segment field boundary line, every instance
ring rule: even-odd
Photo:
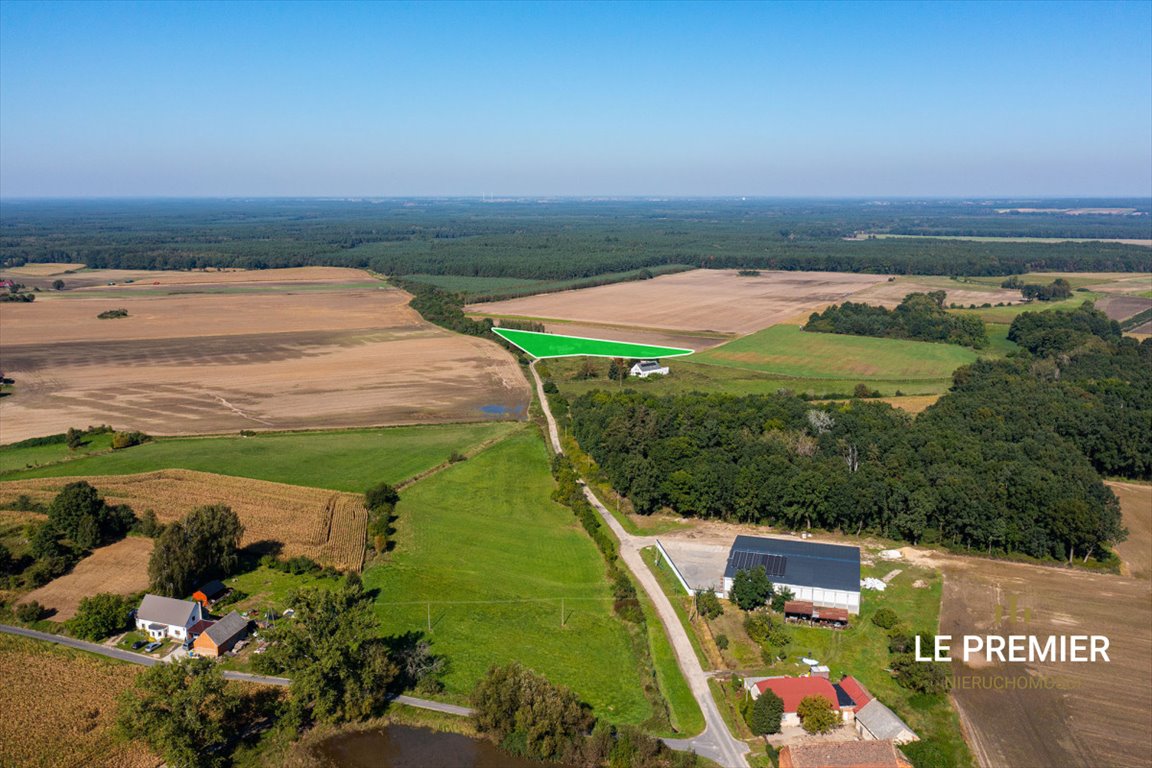
[[[670,567],[673,573],[685,591],[687,595],[691,596],[693,592],[670,556],[666,551],[660,541],[656,538],[655,545]]]
[[[462,454],[466,460],[475,457],[524,429],[528,422],[522,422],[518,428],[511,429],[505,434],[489,438],[469,448]],[[402,491],[407,489],[419,482],[446,469],[457,462],[447,460],[437,465],[401,481],[395,487],[397,491]]]

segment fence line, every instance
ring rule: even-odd
[[[673,573],[688,595],[692,595],[693,591],[689,586],[672,559],[668,554],[658,539],[656,539],[656,546],[670,567]]]

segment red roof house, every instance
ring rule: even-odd
[[[851,676],[845,676],[839,683],[840,688],[845,691],[853,701],[857,709],[861,708],[874,698],[861,683]]]
[[[825,698],[830,704],[833,711],[839,712],[841,708],[835,688],[828,679],[820,677],[773,677],[755,683],[756,699],[766,690],[771,690],[782,699],[784,707],[784,724],[794,725],[800,723],[796,712],[798,706],[803,699],[810,696],[819,696]]]

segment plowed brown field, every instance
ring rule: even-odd
[[[1152,579],[1152,485],[1126,482],[1106,482],[1121,503],[1122,521],[1129,533],[1127,540],[1115,547],[1124,564],[1126,574],[1143,579]]]
[[[66,621],[74,616],[82,599],[98,593],[110,593],[129,595],[146,590],[148,586],[147,566],[153,547],[152,539],[134,536],[95,550],[79,562],[72,571],[29,593],[21,598],[21,602],[36,601],[55,612],[50,618],[55,621]]]
[[[521,413],[530,399],[527,383],[511,356],[491,341],[450,333],[425,322],[407,306],[408,295],[373,281],[362,271],[312,268],[258,272],[174,273],[171,277],[237,284],[241,278],[268,286],[288,281],[294,290],[241,294],[130,295],[101,299],[72,289],[29,304],[0,304],[0,369],[16,382],[10,395],[0,399],[0,444],[65,431],[68,427],[102,423],[161,435],[214,433],[263,428],[294,429],[428,423],[506,418],[502,413]],[[359,275],[359,285],[311,293],[295,289],[349,277]],[[127,318],[97,320],[99,312],[122,306],[129,311]]]
[[[1011,663],[975,658],[968,664],[953,662],[953,695],[974,753],[984,768],[1007,766],[1145,766],[1152,751],[1152,733],[1147,724],[1152,705],[1152,583],[1145,579],[922,552],[908,548],[904,549],[914,561],[940,568],[945,574],[940,633],[952,635],[954,656],[960,656],[963,635],[1035,635],[1042,641],[1050,635],[1105,635],[1110,639],[1109,662],[1081,663],[1063,662]],[[996,606],[1002,606],[999,621]]]
[[[687,331],[708,331],[738,334],[749,333],[847,299],[862,290],[885,280],[884,276],[819,272],[764,271],[757,277],[739,277],[734,270],[694,270],[641,281],[636,281],[469,306],[468,311],[484,315],[505,315],[570,321],[595,325],[633,326],[639,328]],[[608,335],[604,338],[628,338]]]
[[[132,685],[141,668],[23,638],[0,634],[0,679],[3,683],[0,698],[0,765],[51,768],[82,766],[93,768],[153,768],[163,762],[141,744],[122,742],[115,732],[116,696]]]
[[[358,570],[362,567],[366,540],[367,512],[359,496],[291,485],[184,470],[164,470],[135,475],[36,479],[0,483],[0,506],[9,503],[22,493],[37,501],[49,502],[66,483],[82,479],[93,485],[109,503],[130,505],[138,514],[153,509],[162,523],[178,520],[196,507],[213,504],[227,504],[238,514],[245,528],[242,546],[279,543],[283,557],[304,555],[337,568]]]

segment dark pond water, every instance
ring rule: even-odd
[[[382,729],[336,736],[321,743],[317,748],[317,755],[333,768],[541,768],[547,764],[517,758],[501,751],[487,741],[481,741],[464,736],[405,726],[388,726]]]
[[[479,407],[483,413],[491,415],[519,415],[523,412],[524,407],[519,405],[512,407],[496,404],[490,404]]]

